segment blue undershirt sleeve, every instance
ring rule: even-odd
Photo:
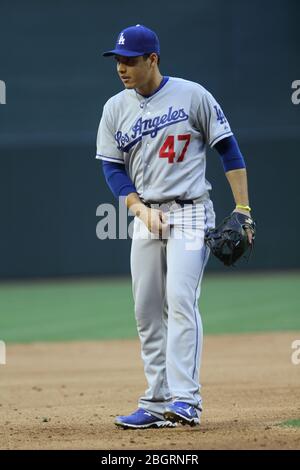
[[[126,196],[133,192],[137,192],[135,187],[128,175],[127,175],[125,167],[123,164],[108,162],[103,160],[102,163],[103,172],[107,183],[110,189],[116,198],[118,198],[121,196]]]
[[[237,169],[246,168],[245,162],[242,154],[240,150],[236,139],[233,135],[229,137],[225,138],[215,144],[214,147],[218,152],[222,160],[223,167],[225,172]]]

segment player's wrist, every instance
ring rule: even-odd
[[[235,209],[245,211],[250,213],[251,211],[251,207],[249,207],[249,205],[236,204],[236,205]]]

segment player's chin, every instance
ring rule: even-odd
[[[124,81],[123,79],[123,84],[126,89],[131,89],[135,88],[135,83],[134,85],[133,81]]]

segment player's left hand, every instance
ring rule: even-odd
[[[252,220],[251,214],[250,212],[242,209],[237,208],[232,212],[237,212],[245,215],[250,217]],[[250,229],[246,229],[246,231],[248,238],[249,244],[251,245],[253,241],[253,233]]]
[[[234,210],[231,214],[222,221],[216,228],[207,230],[205,237],[205,242],[215,256],[227,266],[231,266],[243,256],[244,256],[251,246],[251,250],[248,259],[253,249],[256,229],[256,225],[247,211],[241,210]],[[251,232],[249,238],[249,231]]]

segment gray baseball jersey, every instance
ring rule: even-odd
[[[199,84],[179,78],[169,77],[162,87],[149,97],[144,97],[133,89],[126,89],[109,99],[105,105],[99,127],[97,141],[97,154],[96,158],[125,165],[128,174],[133,182],[140,197],[145,201],[162,201],[174,199],[195,199],[204,195],[212,187],[205,177],[206,161],[206,145],[213,146],[219,141],[232,135],[230,127],[220,106],[211,94]]]

